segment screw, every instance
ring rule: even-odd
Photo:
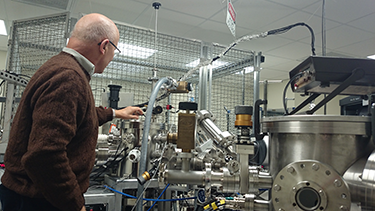
[[[274,190],[276,191],[280,191],[281,190],[281,186],[277,184],[274,185]]]
[[[348,208],[347,207],[342,205],[341,207],[340,205],[340,210],[344,211],[348,211]]]
[[[340,180],[336,179],[334,182],[334,185],[337,187],[341,187],[342,186],[342,182]]]
[[[280,208],[279,207],[278,211],[284,211],[284,209]]]
[[[320,169],[318,168],[320,168],[318,164],[314,163],[312,166],[312,169],[316,171]]]
[[[320,195],[324,195],[324,191],[322,190],[320,190],[318,191]]]
[[[292,167],[289,167],[287,170],[288,173],[292,173],[296,170]]]
[[[296,192],[297,190],[296,186],[295,188],[294,186],[292,189],[293,192]]]

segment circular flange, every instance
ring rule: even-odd
[[[280,171],[274,179],[272,190],[272,201],[274,210],[320,211],[349,210],[351,205],[350,193],[348,185],[338,173],[331,167],[318,161],[312,160],[305,160],[303,161],[299,161],[289,164]]]

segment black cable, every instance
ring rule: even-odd
[[[304,72],[301,72],[295,75],[289,80],[284,89],[283,94],[283,105],[285,113],[284,115],[289,115],[289,113],[286,106],[286,102],[285,98],[286,94],[286,91],[291,82],[295,80],[298,77],[304,74]]]
[[[4,80],[0,83],[0,87],[4,84],[5,80]],[[0,94],[4,93],[3,92],[3,89],[1,87]]]
[[[170,95],[170,92],[167,91],[167,92],[163,94],[157,98],[156,97],[156,102],[157,102],[164,99]],[[148,101],[140,104],[132,105],[134,107],[140,107],[140,108],[144,107],[148,105]],[[121,107],[123,108],[119,108],[119,110],[124,108],[126,107]]]
[[[111,167],[115,164],[121,162],[126,156],[127,158],[127,154],[122,157],[118,162],[117,159],[120,156],[122,152],[126,151],[129,148],[127,147],[123,149],[117,155],[117,151],[116,150],[115,156],[114,159],[112,161],[108,161],[104,164],[97,170],[99,171],[101,167],[102,168],[103,168],[100,172],[98,172],[95,174],[90,176],[90,180],[94,181],[104,173],[107,169]],[[120,146],[122,144],[118,145]],[[118,146],[118,150],[117,148],[118,151],[119,147]],[[106,165],[107,164],[109,165]]]
[[[103,168],[101,167],[106,168],[105,165],[106,167],[108,163],[112,161],[106,161],[106,163],[105,163],[98,168],[98,169],[92,171],[94,172],[98,170],[100,170],[100,168]],[[119,149],[121,145],[120,143],[117,148],[114,156],[116,157],[114,158],[117,158],[117,154]],[[124,151],[123,149],[122,152]]]
[[[302,22],[300,23],[293,24],[285,27],[268,31],[268,35],[275,35],[284,33],[297,26],[306,26],[309,30],[311,34],[311,45],[312,55],[316,55],[315,53],[315,49],[314,45],[315,41],[315,36],[312,28],[308,25]]]
[[[30,76],[23,74],[18,74],[18,76],[21,76],[26,77],[30,79],[31,79],[31,76]]]

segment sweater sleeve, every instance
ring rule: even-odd
[[[62,71],[56,79],[45,82],[35,93],[33,99],[32,127],[30,133],[27,153],[23,157],[21,162],[31,180],[35,184],[46,199],[56,207],[64,211],[79,211],[84,205],[84,199],[75,174],[70,165],[67,153],[67,146],[76,134],[77,126],[77,113],[85,111],[80,111],[79,104],[84,102],[87,98],[84,93],[86,93],[83,86],[80,86],[73,82],[77,77],[67,71]]]
[[[100,126],[113,119],[113,110],[110,108],[105,108],[101,106],[100,107],[96,107],[96,110],[99,122],[99,126]]]

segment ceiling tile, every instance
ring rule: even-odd
[[[348,23],[348,25],[352,26],[356,28],[361,29],[368,32],[375,33],[375,13],[369,15],[353,21]]]
[[[348,23],[359,18],[366,16],[374,12],[375,4],[375,0],[363,0],[359,1],[345,0],[336,0],[332,1],[326,1],[325,10],[325,16],[327,20],[334,21],[338,23]],[[313,5],[302,10],[306,11],[308,10],[311,11],[316,9],[316,5]],[[317,10],[316,15],[321,17],[322,13],[322,3],[319,10]]]
[[[365,32],[349,26],[342,25],[338,27],[327,31],[326,37],[327,41],[327,48],[329,45],[329,48],[336,49],[340,48],[357,43],[363,40],[367,40],[373,37],[374,35],[373,33]]]
[[[311,0],[307,1],[295,0],[285,0],[281,1],[277,0],[268,0],[266,1],[272,2],[276,4],[281,5],[285,7],[287,7],[299,10],[304,9],[313,5],[318,5],[316,4],[322,1],[320,0]]]
[[[282,58],[293,60],[296,60],[302,57],[311,55],[311,50],[310,45],[302,43],[297,42],[293,42],[293,43],[288,44],[281,47],[277,49],[272,50],[268,52],[267,53],[271,55],[276,55]]]
[[[339,23],[347,23],[367,15],[373,13],[374,13],[375,4],[375,0],[362,0],[358,1],[350,0],[332,0],[330,1],[324,1],[326,2],[325,9],[326,7],[325,15],[327,19],[331,20],[336,21]],[[310,8],[305,8],[308,9]]]
[[[346,47],[338,48],[337,50],[350,53],[351,54],[357,55],[358,58],[365,58],[370,55],[374,55],[375,53],[375,35],[373,38],[366,40],[364,40],[354,44],[345,46]]]
[[[261,71],[260,75],[260,79],[261,81],[266,80],[277,80],[281,79],[282,80],[287,79],[287,75],[288,76],[285,72],[283,72],[276,70],[265,68]]]
[[[123,4],[117,4],[114,2],[107,2],[99,1],[91,2],[91,0],[81,0],[76,3],[71,15],[78,17],[78,14],[82,13],[86,14],[95,12],[100,13],[114,20],[126,23],[132,24],[133,21],[139,16],[140,12],[146,8],[146,4],[132,1],[127,1],[126,6]]]

